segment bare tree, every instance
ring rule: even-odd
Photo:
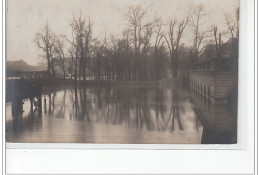
[[[72,30],[72,34],[74,39],[74,47],[76,47],[79,53],[79,78],[81,78],[81,74],[83,76],[83,80],[86,80],[86,66],[87,62],[90,62],[90,44],[93,40],[92,39],[92,24],[89,18],[88,24],[84,17],[83,19],[81,12],[80,15],[77,17],[76,18],[73,14],[73,19],[71,23]]]
[[[51,75],[55,77],[54,59],[54,53],[55,37],[54,33],[52,33],[49,27],[48,22],[44,27],[43,31],[41,33],[37,33],[35,39],[36,42],[39,48],[43,50],[45,54],[45,57],[47,61],[47,67],[48,71],[50,77]]]
[[[221,52],[222,54],[221,45],[222,44],[221,35],[223,34],[219,33],[218,32],[218,27],[217,26],[213,26],[213,30],[215,42],[215,45],[217,58],[221,58]]]
[[[128,11],[125,15],[128,23],[127,25],[129,26],[133,33],[132,34],[134,38],[133,37],[134,44],[135,54],[136,58],[140,52],[140,50],[137,50],[140,48],[141,42],[141,38],[139,38],[140,34],[141,34],[142,26],[143,19],[146,13],[146,11],[142,9],[140,5],[139,6],[131,7],[129,7]]]
[[[177,78],[177,72],[179,53],[179,47],[181,38],[184,30],[189,20],[187,17],[186,20],[184,20],[178,23],[175,19],[170,21],[169,26],[169,28],[168,35],[166,35],[164,36],[167,43],[170,54],[172,69],[173,77]],[[175,29],[175,25],[176,27],[178,29]],[[176,35],[175,33],[176,30]]]
[[[163,45],[164,45],[164,41],[161,39],[165,36],[164,35],[162,31],[163,23],[161,18],[160,17],[156,17],[155,22],[155,35],[154,52],[154,66],[153,66],[155,71],[155,75],[156,79],[161,79],[162,67],[162,54],[161,56]]]
[[[82,43],[82,38],[83,36],[82,31],[83,29],[80,23],[78,26],[78,22],[76,17],[74,16],[73,15],[73,19],[70,25],[71,25],[72,31],[72,38],[70,41],[67,37],[67,40],[70,44],[71,45],[69,51],[70,56],[72,65],[72,69],[74,69],[74,74],[75,86],[77,85],[77,81],[78,77],[80,77],[80,70],[78,70],[78,66],[80,63],[80,61],[79,61],[81,57],[80,52],[81,50],[80,43]],[[81,15],[78,20],[81,21]]]
[[[164,37],[162,30],[163,23],[161,18],[159,17],[158,16],[155,20],[156,34],[156,38],[154,47],[158,49],[162,42],[161,42],[163,37]]]
[[[65,79],[66,74],[65,61],[66,57],[65,59],[65,36],[61,35],[57,37],[55,41],[54,51],[57,56],[58,59],[60,64],[61,64],[61,66],[63,73],[63,79]]]
[[[225,14],[225,17],[226,23],[228,27],[228,29],[230,33],[231,38],[238,38],[239,36],[239,9],[241,8],[237,8],[236,10],[236,14],[234,18],[231,14]]]
[[[105,66],[108,66],[104,64],[105,62],[105,57],[106,57],[105,53],[107,48],[106,47],[106,39],[103,40],[105,41],[102,41],[95,39],[93,43],[92,54],[93,61],[92,64],[92,70],[94,74],[94,76],[96,80],[101,80],[105,78],[103,77],[108,77],[103,75],[110,73],[110,69]]]
[[[194,53],[195,58],[195,62],[198,62],[199,54],[205,49],[206,45],[206,44],[203,45],[204,42],[207,37],[210,37],[206,34],[210,31],[200,29],[204,26],[202,25],[206,22],[202,21],[206,14],[204,7],[204,6],[201,5],[197,7],[190,11],[190,15],[189,15],[191,20],[190,21],[192,27],[193,33],[193,45],[192,50]]]
[[[83,65],[82,63],[83,71],[83,80],[86,80],[86,67],[89,67],[90,65],[91,56],[91,52],[90,50],[91,46],[90,46],[93,41],[92,31],[93,25],[90,19],[89,18],[88,23],[84,31],[84,46],[85,58],[83,60]],[[85,65],[88,64],[89,66]]]
[[[71,60],[72,65],[71,66],[71,74],[72,74],[74,74],[75,86],[78,84],[76,83],[78,78],[78,64],[79,56],[79,52],[77,48],[78,47],[76,47],[72,45],[70,49],[69,48],[69,52]],[[74,73],[73,73],[73,69],[74,69]],[[72,41],[71,43],[73,43]]]
[[[127,80],[131,80],[131,67],[132,69],[131,64],[131,59],[132,61],[130,53],[131,47],[130,48],[131,43],[130,39],[131,35],[131,31],[128,29],[127,29],[123,31],[123,35],[125,42],[125,50],[126,48],[125,53],[126,64],[125,70],[127,70],[126,73]]]
[[[142,32],[141,40],[142,44],[141,55],[141,59],[140,61],[141,63],[139,67],[140,69],[139,71],[141,80],[147,80],[147,66],[148,68],[147,61],[148,57],[147,55],[151,45],[151,43],[150,43],[153,32],[153,23],[146,23],[148,24],[144,25]]]
[[[234,18],[231,14],[225,14],[226,23],[228,27],[229,32],[231,41],[232,41],[232,45],[231,56],[233,58],[238,58],[238,49],[239,33],[239,9],[241,8],[237,8],[236,10],[236,14]]]
[[[125,15],[126,21],[127,19],[127,24],[131,32],[131,39],[133,40],[134,46],[135,64],[137,65],[137,69],[135,71],[134,75],[134,79],[137,79],[137,73],[138,75],[138,79],[142,78],[141,77],[140,73],[141,71],[142,65],[141,67],[141,62],[139,61],[142,47],[143,47],[145,52],[148,45],[147,39],[148,40],[150,36],[149,37],[151,30],[150,32],[151,23],[148,23],[144,21],[145,15],[146,15],[146,11],[144,9],[143,10],[139,4],[138,6],[130,7]]]

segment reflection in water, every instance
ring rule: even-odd
[[[220,103],[211,104],[210,101],[206,101],[205,99],[199,98],[199,95],[192,92],[190,92],[192,101],[195,105],[198,108],[194,108],[194,111],[197,117],[201,122],[203,126],[203,130],[201,142],[203,144],[232,144],[237,143],[237,118],[233,108],[229,108],[230,104],[226,104]],[[231,104],[232,107],[236,104]]]
[[[13,140],[14,140],[17,142],[23,142],[23,138],[20,137],[20,133],[29,133],[33,134],[33,132],[38,131],[40,131],[42,128],[42,117],[41,112],[40,114],[38,110],[29,110],[29,112],[23,114],[21,113],[13,113],[10,120],[10,117],[8,117],[8,112],[10,115],[10,111],[7,110],[6,113],[7,113],[6,122],[6,135],[8,136],[7,140],[8,142],[8,139]],[[28,101],[26,105],[27,109],[29,109],[28,107],[30,106],[29,101]],[[11,107],[10,105],[7,107]]]
[[[6,135],[7,141],[14,142],[42,142],[109,143],[198,143],[235,143],[236,119],[235,117],[230,118],[230,114],[226,112],[225,106],[210,105],[206,100],[195,93],[189,92],[183,88],[174,89],[158,88],[137,88],[111,87],[83,87],[56,91],[43,95],[44,104],[44,113],[40,115],[37,110],[28,113],[26,107],[24,108],[25,112],[17,116],[12,116],[10,110],[11,106],[7,105]]]

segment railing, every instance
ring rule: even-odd
[[[214,59],[198,62],[200,63],[195,64],[190,67],[190,71],[215,71],[232,72],[237,72],[238,70],[238,59],[232,59],[222,58],[220,59]]]

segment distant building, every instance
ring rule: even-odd
[[[8,70],[7,69],[6,74],[7,79],[37,79],[48,78],[49,76],[48,72],[46,71],[18,71],[12,70]]]

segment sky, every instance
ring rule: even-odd
[[[107,34],[112,33],[116,38],[120,37],[123,30],[126,26],[124,15],[129,6],[141,5],[147,12],[147,20],[151,20],[155,16],[160,16],[165,23],[172,19],[176,19],[181,20],[186,18],[189,14],[190,9],[199,5],[203,4],[207,12],[207,16],[205,19],[204,29],[208,28],[212,25],[217,25],[220,29],[225,30],[226,26],[225,21],[225,13],[235,14],[235,10],[239,5],[239,0],[7,0],[7,7],[6,18],[7,23],[6,30],[6,35],[7,61],[22,60],[32,65],[36,65],[42,61],[41,57],[44,53],[37,46],[34,40],[36,33],[41,31],[45,24],[48,23],[52,31],[59,34],[71,35],[71,29],[70,24],[73,14],[78,15],[80,11],[81,11],[86,19],[90,18],[93,23],[93,36],[101,38],[104,36],[105,30]],[[187,26],[183,34],[182,43],[191,43],[191,35],[190,26]]]

